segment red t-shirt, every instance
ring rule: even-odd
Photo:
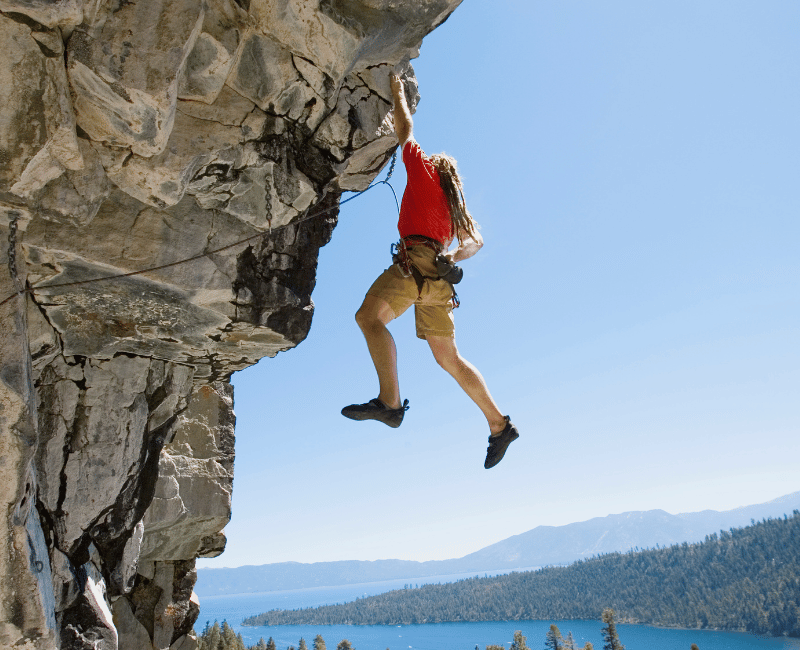
[[[407,185],[403,196],[398,225],[400,236],[421,235],[440,241],[447,248],[453,237],[449,207],[444,193],[440,186],[439,175],[434,166],[415,141],[409,140],[403,148],[403,159],[407,173]]]

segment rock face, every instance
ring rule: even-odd
[[[0,495],[6,508],[0,522],[0,648],[192,649],[198,602],[193,593],[195,558],[219,555],[225,547],[224,526],[229,519],[234,457],[233,372],[301,343],[311,326],[318,249],[332,237],[342,191],[363,190],[376,177],[395,149],[388,75],[394,69],[404,75],[411,108],[419,101],[411,66],[424,36],[448,17],[461,0],[0,0],[0,84],[4,96],[0,106],[0,318]]]

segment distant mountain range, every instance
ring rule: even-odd
[[[447,560],[422,562],[397,560],[319,562],[310,564],[291,562],[217,569],[198,569],[197,594],[207,596],[362,583],[406,578],[411,579],[432,576],[505,571],[569,563],[601,554],[700,541],[712,533],[748,525],[754,520],[782,517],[800,509],[800,491],[768,502],[721,512],[712,510],[672,515],[662,510],[627,512],[562,526],[540,526],[521,534],[513,536],[460,558]]]
[[[702,542],[677,544],[655,549],[606,554],[564,566],[552,566],[535,570],[396,589],[338,604],[270,611],[243,619],[244,626],[309,625],[414,625],[454,622],[597,619],[606,608],[613,609],[618,622],[685,628],[748,631],[760,635],[800,637],[800,622],[796,604],[800,599],[800,511],[790,517],[768,519],[708,536]],[[547,644],[565,648],[567,644]]]

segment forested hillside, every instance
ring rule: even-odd
[[[454,583],[398,590],[340,605],[290,611],[273,611],[246,619],[244,625],[326,624],[415,624],[436,622],[540,619],[559,620],[597,618],[607,606],[617,611],[618,620],[666,626],[744,630],[760,634],[800,636],[800,510],[791,517],[763,521],[755,525],[708,536],[704,542],[635,552],[609,554],[565,566],[487,578],[473,578]]]
[[[710,510],[673,515],[661,510],[626,512],[560,526],[541,526],[505,539],[460,558],[421,562],[404,560],[346,561],[319,562],[310,564],[291,562],[233,568],[199,569],[195,591],[202,596],[255,592],[402,579],[412,581],[416,578],[460,574],[464,576],[504,573],[510,570],[524,570],[551,565],[563,565],[605,553],[625,552],[636,547],[644,549],[675,544],[700,542],[707,535],[722,529],[746,526],[753,520],[782,517],[800,507],[800,491],[764,503],[746,506],[722,512]]]

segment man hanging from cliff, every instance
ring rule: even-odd
[[[460,281],[459,269],[454,264],[473,256],[484,244],[477,225],[466,208],[455,161],[442,153],[427,157],[412,136],[413,125],[400,78],[393,74],[390,80],[394,103],[394,123],[408,177],[398,224],[401,238],[394,264],[373,283],[356,315],[356,320],[364,335],[378,375],[380,390],[378,397],[364,404],[356,404],[343,408],[342,415],[354,420],[377,420],[391,427],[399,427],[408,408],[408,399],[401,403],[398,379],[395,343],[386,325],[414,304],[417,336],[427,341],[436,360],[458,383],[485,415],[490,429],[489,445],[484,465],[487,470],[501,461],[508,446],[519,434],[509,417],[502,415],[477,369],[460,355],[455,344],[453,315],[452,311],[456,298],[452,283]],[[455,236],[457,245],[452,251],[444,253]]]

